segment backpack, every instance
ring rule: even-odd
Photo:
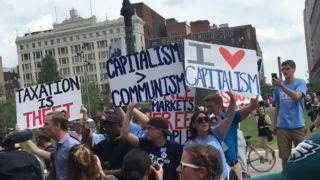
[[[23,151],[12,151],[8,152],[0,152],[0,179],[3,180],[43,180],[42,169],[41,165],[39,161],[33,154]]]

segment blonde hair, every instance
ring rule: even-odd
[[[96,178],[99,177],[99,171],[96,160],[92,151],[82,144],[78,144],[80,145],[76,145],[70,149],[68,158],[67,163],[67,174],[68,180],[91,180]]]
[[[206,145],[200,144],[198,145],[192,145],[185,148],[185,150],[191,157],[191,163],[198,166],[206,168],[208,173],[205,177],[206,180],[219,180],[222,173],[222,161],[221,156],[218,150],[214,147],[210,145]]]

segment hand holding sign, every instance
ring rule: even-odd
[[[259,103],[259,96],[258,94],[254,100],[253,97],[250,101],[250,105],[253,107],[257,108]]]
[[[226,92],[230,98],[230,105],[233,104],[231,105],[236,105],[236,98],[237,100],[236,95],[233,91],[229,90],[231,91],[228,91]]]

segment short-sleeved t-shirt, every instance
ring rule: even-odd
[[[278,87],[276,87],[273,93],[273,98],[276,105],[279,109],[279,112],[277,118],[277,127],[280,128],[290,129],[301,128],[305,126],[304,117],[304,98],[302,98],[298,101],[294,100],[290,97]],[[306,93],[307,87],[305,81],[301,79],[295,79],[294,81],[289,83],[283,82],[284,85],[291,90],[301,92],[304,96]]]
[[[94,146],[92,150],[94,154],[96,154],[99,158],[102,164],[102,167],[104,167],[104,169],[109,169],[109,170],[113,169],[117,169],[121,168],[124,156],[129,152],[132,148],[131,144],[126,140],[121,138],[117,138],[113,140],[106,139]]]
[[[225,137],[224,142],[225,142],[227,146],[227,150],[225,152],[225,156],[228,163],[230,163],[233,161],[237,161],[238,149],[238,141],[237,130],[239,126],[239,122],[241,121],[240,116],[240,110],[239,110],[235,112],[233,120],[231,125]],[[223,117],[222,119],[224,120],[225,118]]]
[[[212,134],[208,134],[208,136],[207,137],[202,139],[198,138],[192,139],[193,140],[189,140],[185,143],[185,147],[187,147],[191,145],[202,144],[207,144],[212,146],[216,148],[219,152],[221,156],[222,160],[223,167],[223,171],[221,177],[223,179],[227,178],[229,174],[230,169],[226,161],[225,155],[224,153],[223,140],[224,138],[219,131],[218,128],[212,128]]]
[[[176,170],[180,163],[182,152],[182,146],[175,142],[173,142],[167,141],[165,145],[161,147],[157,147],[152,144],[151,142],[144,138],[139,138],[139,147],[144,151],[148,153],[152,163],[162,164],[163,166],[164,173],[163,178],[165,180],[178,180],[178,174]]]

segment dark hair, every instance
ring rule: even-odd
[[[222,97],[218,94],[213,94],[215,95],[209,94],[211,95],[206,96],[204,100],[206,102],[214,102],[215,104],[223,106],[223,101]]]
[[[84,145],[83,144],[79,144],[74,146],[70,149],[69,154],[67,161],[67,174],[68,180],[90,180],[94,179],[99,175],[99,171],[97,163],[93,153]]]
[[[51,112],[46,115],[48,116],[52,116],[52,120],[53,124],[57,126],[60,125],[61,130],[66,131],[68,130],[68,121],[67,117],[63,115],[63,113],[55,111],[56,112]]]
[[[145,173],[152,164],[151,160],[148,154],[145,152],[139,149],[133,149],[126,154],[123,160],[122,169],[123,174],[124,174],[126,179],[129,180],[140,180],[144,178]]]
[[[296,65],[294,61],[292,60],[287,60],[283,62],[282,61],[281,66],[289,66],[294,69],[296,68]]]
[[[42,140],[46,142],[51,142],[51,139],[47,133],[45,129],[46,128],[40,128],[35,131],[35,136],[40,140]]]
[[[201,113],[206,115],[209,118],[207,114],[205,113],[207,112],[201,111],[198,111],[194,112],[190,119],[189,128],[191,135],[189,139],[195,139],[197,136],[197,130],[191,126],[193,125],[191,124],[195,123],[196,120],[199,115],[200,113],[201,115]],[[212,132],[210,130],[210,126],[209,124],[208,134],[212,134]]]
[[[191,157],[191,163],[198,166],[206,168],[208,173],[205,178],[205,179],[210,180],[219,180],[223,170],[222,165],[222,160],[221,155],[218,150],[214,147],[210,145],[203,144],[199,144],[197,145],[193,145],[189,146],[184,149]]]

